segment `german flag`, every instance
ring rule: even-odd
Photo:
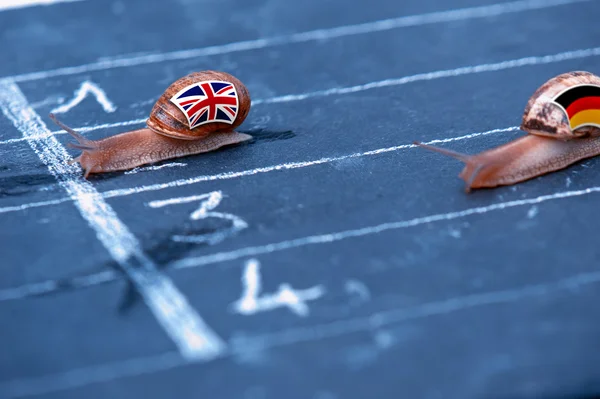
[[[571,87],[557,95],[553,101],[564,110],[568,118],[571,129],[575,130],[581,127],[588,126],[593,126],[600,127],[600,86],[596,85],[585,84]]]

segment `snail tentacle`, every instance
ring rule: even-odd
[[[51,113],[50,112],[49,116],[56,124],[68,133],[75,139],[77,140],[77,143],[68,143],[68,147],[87,151],[93,151],[97,149],[97,146],[94,141],[86,138],[76,131],[63,123],[56,118],[55,114]]]

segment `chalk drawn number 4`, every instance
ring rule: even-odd
[[[290,284],[284,283],[280,284],[277,292],[261,294],[262,289],[260,269],[260,262],[256,259],[250,259],[245,264],[245,269],[242,278],[242,282],[244,286],[244,290],[241,297],[231,305],[231,310],[236,313],[243,315],[252,315],[261,312],[273,310],[282,307],[286,307],[298,316],[307,316],[309,313],[309,307],[307,302],[316,300],[324,295],[325,289],[320,285],[314,286],[310,288],[298,290],[293,288]]]

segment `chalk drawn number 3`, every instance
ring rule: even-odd
[[[168,205],[179,204],[201,200],[200,205],[195,211],[190,214],[190,220],[199,221],[211,218],[216,218],[225,220],[231,223],[230,227],[224,228],[212,233],[193,235],[173,235],[172,240],[177,242],[192,243],[206,243],[210,245],[216,244],[236,234],[240,231],[248,227],[248,224],[241,218],[233,214],[213,211],[221,202],[224,196],[221,191],[214,191],[209,193],[196,196],[160,201],[151,201],[148,205],[153,208],[157,208]]]

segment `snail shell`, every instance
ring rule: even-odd
[[[563,91],[573,86],[585,84],[600,85],[600,77],[589,72],[581,71],[576,71],[562,74],[551,79],[541,86],[532,96],[528,102],[524,111],[521,127],[521,129],[531,134],[556,138],[562,140],[569,140],[574,138],[590,136],[600,136],[600,128],[591,126],[582,127],[575,130],[571,129],[567,116],[564,111],[553,102],[554,98]]]
[[[181,78],[168,87],[155,104],[146,125],[151,129],[165,136],[187,140],[192,140],[205,137],[214,132],[226,130],[232,130],[238,127],[245,119],[249,113],[251,101],[249,93],[247,89],[243,83],[233,76],[224,72],[210,71],[204,71],[200,72],[195,72]],[[237,92],[239,104],[239,108],[237,116],[232,124],[221,122],[213,122],[191,129],[185,116],[181,111],[174,103],[170,101],[173,96],[184,88],[198,82],[215,81],[225,81],[233,84]]]

